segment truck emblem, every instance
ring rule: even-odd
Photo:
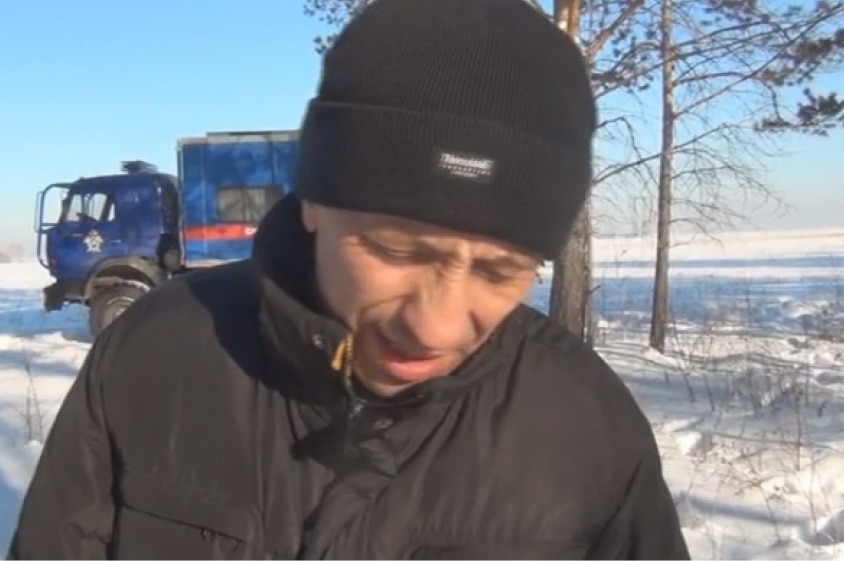
[[[86,247],[86,251],[89,253],[100,253],[102,250],[102,245],[104,241],[100,233],[96,230],[91,230],[86,236],[83,241]]]

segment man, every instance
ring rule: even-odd
[[[558,254],[588,191],[595,110],[584,62],[575,45],[523,0],[379,0],[348,25],[326,57],[321,84],[303,123],[295,194],[285,197],[265,218],[256,235],[253,259],[174,279],[137,302],[97,339],[55,422],[25,501],[10,553],[17,558],[688,558],[650,427],[624,385],[599,357],[541,314],[521,304],[531,288],[539,262]]]

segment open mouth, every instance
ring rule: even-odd
[[[380,358],[387,372],[393,377],[405,382],[420,381],[435,376],[446,357],[444,355],[418,354],[408,352],[398,346],[378,331],[376,336]]]

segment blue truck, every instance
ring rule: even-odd
[[[37,256],[55,282],[43,289],[43,304],[46,311],[58,310],[70,303],[87,305],[90,330],[95,336],[144,293],[173,277],[191,270],[248,257],[257,225],[269,208],[290,189],[298,135],[297,131],[271,131],[215,132],[203,136],[182,138],[177,141],[177,174],[164,173],[152,164],[139,160],[122,162],[120,174],[83,177],[68,183],[54,183],[38,193],[36,207]],[[47,201],[59,194],[60,208],[47,217]]]

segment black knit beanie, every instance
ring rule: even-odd
[[[300,134],[296,190],[303,199],[333,207],[399,216],[505,240],[549,258],[559,254],[591,186],[591,144],[596,122],[596,110],[584,58],[573,41],[524,0],[376,0],[346,26],[324,58],[322,76],[317,96],[310,101]]]

